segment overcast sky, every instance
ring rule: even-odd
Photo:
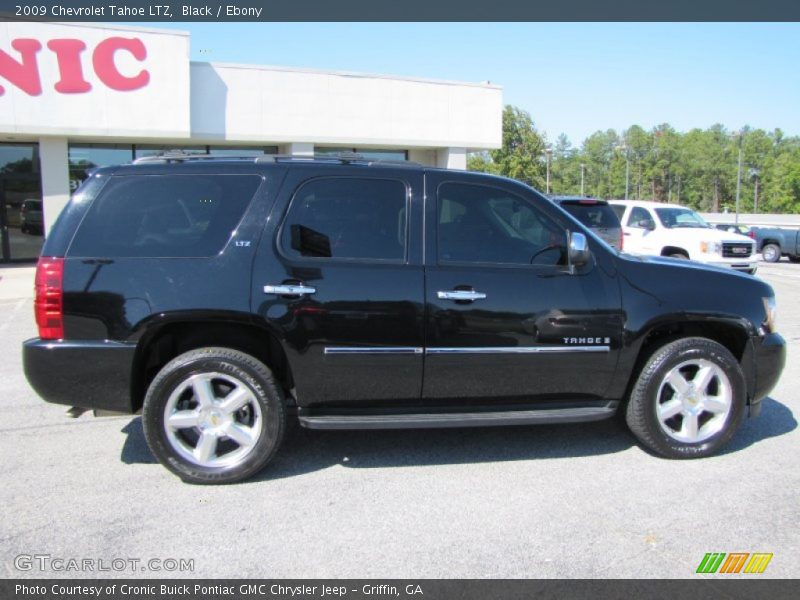
[[[416,23],[358,24],[316,23],[174,24],[165,27],[190,31],[192,60],[201,60],[328,69],[470,81],[490,81],[503,87],[503,99],[530,112],[537,126],[552,140],[563,131],[576,146],[597,129],[622,129],[635,123],[648,128],[666,121],[681,131],[721,123],[732,130],[747,125],[771,130],[777,127],[792,135],[800,134],[800,24],[718,24],[486,23],[462,24]]]

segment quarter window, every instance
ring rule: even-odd
[[[362,259],[403,261],[406,254],[407,221],[406,214],[407,190],[405,184],[397,180],[340,177],[315,179],[302,185],[293,198],[282,232],[281,245],[289,255],[315,258],[342,259]]]
[[[564,230],[525,199],[496,188],[465,184],[445,183],[438,188],[438,262],[464,262],[553,265],[564,264],[566,259],[566,235]]]
[[[69,251],[70,256],[93,257],[210,257],[220,252],[236,228],[261,181],[261,177],[254,175],[197,175],[116,176],[112,178],[92,204],[77,233]]]

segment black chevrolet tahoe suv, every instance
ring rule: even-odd
[[[231,159],[166,155],[137,164],[97,169],[71,199],[47,238],[37,269],[35,311],[40,337],[24,342],[24,368],[30,384],[46,401],[99,411],[134,414],[141,411],[147,444],[162,464],[189,483],[227,483],[247,478],[263,468],[277,452],[290,419],[312,429],[430,428],[592,421],[621,414],[636,437],[652,452],[670,458],[705,457],[724,445],[777,382],[785,361],[785,342],[774,329],[775,298],[771,287],[757,278],[675,259],[634,257],[618,253],[543,195],[516,181],[484,174],[436,169],[408,163],[371,162],[352,156],[302,159],[286,157]]]

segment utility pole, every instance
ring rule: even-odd
[[[552,150],[549,145],[545,147],[546,165],[546,192],[549,196],[551,189],[550,191],[551,183],[551,173],[550,169],[551,165]]]
[[[586,164],[582,163],[580,164],[581,170],[581,184],[580,195],[584,197],[584,177],[585,165]]]
[[[742,153],[742,144],[743,132],[740,131],[736,134],[738,138],[738,157],[737,182],[735,204],[735,224],[738,225],[739,221],[740,198],[741,186]]]

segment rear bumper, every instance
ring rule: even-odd
[[[770,393],[777,383],[784,367],[786,358],[786,348],[784,339],[777,332],[752,338],[749,351],[752,355],[752,374],[750,379],[749,394],[751,409],[751,415],[757,414],[761,406],[757,406],[761,401],[765,397]]]
[[[23,363],[25,375],[33,389],[47,402],[85,408],[132,413],[131,390],[131,377],[136,345],[105,341],[56,341],[34,338],[23,343]]]

